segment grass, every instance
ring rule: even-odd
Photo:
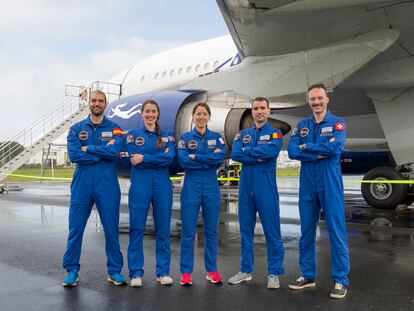
[[[13,173],[13,174],[8,176],[6,180],[10,182],[17,182],[40,181],[40,166],[24,165]],[[74,168],[56,167],[58,168],[54,168],[54,178],[67,178],[71,179],[73,175]],[[277,176],[299,176],[299,168],[277,168]],[[52,171],[49,166],[45,171],[44,177],[52,177]],[[24,176],[31,176],[29,177],[22,177]],[[17,174],[19,176],[13,176]],[[51,180],[50,178],[46,180]]]
[[[8,181],[11,182],[19,182],[36,181],[40,180],[40,166],[34,166],[24,165],[15,171],[5,179]],[[54,177],[59,178],[72,178],[74,170],[74,168],[56,167],[58,168],[54,168]],[[44,177],[52,177],[52,171],[50,167],[45,170]],[[31,176],[29,177],[22,177],[24,176]]]

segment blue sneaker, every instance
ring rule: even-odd
[[[115,274],[108,276],[108,280],[109,282],[115,284],[113,285],[120,286],[128,284],[126,279],[123,275],[119,273],[115,273]]]
[[[78,274],[76,270],[69,270],[65,279],[63,283],[63,286],[66,287],[73,287],[77,286],[78,278],[79,280]]]

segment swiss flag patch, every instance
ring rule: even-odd
[[[345,128],[345,126],[343,122],[339,122],[335,123],[335,128],[336,130],[343,131]]]

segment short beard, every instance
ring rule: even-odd
[[[90,111],[92,115],[96,116],[97,117],[101,116],[104,112],[104,110],[99,111],[101,112],[95,112],[92,108]]]

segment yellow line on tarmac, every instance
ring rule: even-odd
[[[350,180],[344,179],[343,182],[346,183],[377,183],[398,184],[414,184],[414,180]],[[33,179],[48,180],[52,180],[71,181],[72,179],[73,178],[57,177],[46,177],[34,176],[15,174],[4,174],[0,173],[0,175],[3,175],[24,178]],[[239,181],[240,179],[241,178],[236,178],[232,177],[234,178],[217,178],[217,180],[222,181]],[[174,181],[175,180],[180,180],[184,177],[180,176],[171,176],[170,179]],[[277,178],[278,181],[290,181],[290,179],[282,178]]]

